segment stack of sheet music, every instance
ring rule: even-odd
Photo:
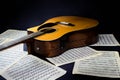
[[[54,80],[62,76],[66,73],[66,71],[60,68],[45,61],[35,56],[29,54],[28,56],[28,52],[24,51],[23,46],[25,44],[20,44],[18,45],[17,45],[13,47],[6,49],[2,51],[0,51],[0,75],[1,75],[8,80]],[[6,42],[7,42],[17,39],[18,36],[21,37],[25,35],[27,35],[26,31],[13,30],[11,29],[9,30],[8,30],[0,35],[0,39],[1,45]]]
[[[115,51],[98,51],[90,47],[91,46],[119,46],[119,43],[115,38],[113,34],[100,34],[98,43],[94,44],[89,46],[71,49],[58,56],[51,58],[45,58],[51,62],[51,63],[49,63],[33,55],[28,54],[23,48],[24,48],[23,45],[25,44],[20,44],[2,51],[0,51],[0,75],[9,80],[54,80],[66,74],[66,71],[63,69],[59,67],[59,66],[67,64],[73,62],[75,62],[73,69],[73,74],[79,74],[96,76],[105,77],[120,78],[120,61],[119,52]],[[26,33],[28,32],[24,31],[10,29],[1,34],[0,35],[0,45],[2,45],[2,44],[10,41],[28,34]],[[51,64],[52,62],[54,64]]]

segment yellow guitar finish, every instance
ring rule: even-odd
[[[56,29],[56,31],[55,32],[47,33],[43,35],[39,36],[34,39],[44,41],[50,41],[58,39],[64,35],[71,32],[76,31],[87,29],[95,27],[99,24],[98,21],[90,18],[81,17],[75,16],[58,16],[60,17],[55,17],[48,20],[44,23],[40,25],[30,28],[26,29],[28,30],[26,31],[37,32],[39,31],[37,30],[40,26],[45,24],[48,23],[64,22],[68,22],[69,23],[74,24],[74,26],[71,26],[59,24],[58,24],[54,26],[48,28],[51,28]]]

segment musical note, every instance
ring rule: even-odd
[[[95,57],[90,58],[82,60],[78,60],[76,61],[74,66],[73,71],[72,73],[75,74],[92,75],[91,76],[107,77],[116,78],[120,78],[120,66],[119,61],[120,63],[119,53],[116,51],[100,51],[101,53],[102,54]]]

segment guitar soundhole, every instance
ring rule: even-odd
[[[41,25],[38,29],[38,31],[43,28],[50,27],[57,25],[56,23],[47,23],[43,25]]]
[[[40,26],[37,30],[39,31],[40,29],[48,27],[52,27],[58,24],[69,26],[76,26],[74,24],[67,22],[57,22],[55,23],[47,23]]]
[[[50,29],[44,28],[46,29],[40,30],[42,32],[51,33],[56,31],[56,29]]]

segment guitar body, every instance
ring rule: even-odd
[[[80,47],[81,47],[93,44],[97,42],[98,40],[98,36],[97,29],[98,21],[96,20],[83,17],[73,16],[58,16],[60,17],[55,17],[48,20],[42,24],[37,26],[32,27],[27,29],[28,33],[29,34],[34,33],[40,31],[44,31],[44,29],[48,29],[50,28],[54,29],[53,32],[47,33],[43,35],[36,37],[28,42],[27,43],[28,52],[38,56],[51,57],[53,57],[59,55],[69,49]]]

